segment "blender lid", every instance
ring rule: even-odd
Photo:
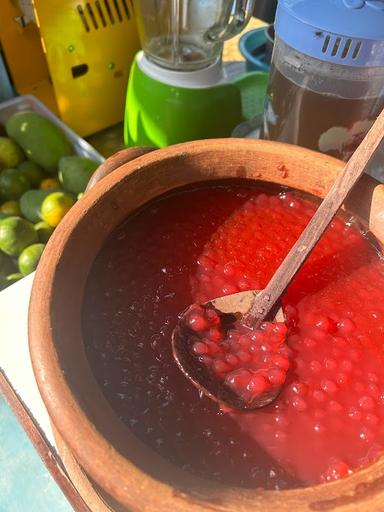
[[[343,65],[359,67],[384,66],[384,0],[279,0],[275,22],[275,30],[278,37],[291,47],[307,55],[321,60]]]

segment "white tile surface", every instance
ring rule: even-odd
[[[34,274],[32,274],[12,285],[0,293],[0,366],[13,387],[42,429],[51,445],[55,447],[55,443],[47,412],[38,389],[33,372],[29,353],[27,325],[29,300]]]

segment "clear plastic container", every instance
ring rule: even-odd
[[[262,134],[263,138],[295,144],[317,150],[344,160],[348,160],[384,106],[384,67],[357,67],[332,63],[308,56],[290,47],[276,35],[265,110]]]
[[[104,162],[104,157],[99,153],[87,142],[66,125],[56,116],[41,102],[35,97],[31,95],[22,95],[1,103],[0,104],[0,122],[5,124],[10,116],[17,112],[25,110],[32,110],[42,115],[58,126],[66,135],[73,147],[75,154],[86,157],[100,163]]]
[[[228,39],[241,31],[248,21],[254,6],[254,0],[136,0],[134,4],[141,43],[146,56],[157,64],[168,69],[183,70],[190,70],[201,69],[210,65],[220,57],[224,40]]]

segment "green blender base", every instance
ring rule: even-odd
[[[260,72],[254,72],[245,74],[230,82],[204,88],[185,88],[166,84],[152,78],[142,71],[135,60],[132,66],[128,86],[125,114],[124,139],[127,146],[142,146],[163,147],[186,141],[211,138],[229,137],[237,124],[262,113],[268,77],[268,73]]]

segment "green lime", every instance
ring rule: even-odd
[[[46,222],[42,221],[35,224],[34,227],[38,235],[39,241],[43,243],[45,243],[48,241],[54,230],[54,228],[50,226],[46,223]]]
[[[19,270],[23,275],[27,275],[34,271],[35,271],[45,247],[45,244],[40,243],[36,243],[27,247],[23,250],[19,256],[18,260]]]
[[[92,175],[99,165],[98,163],[85,157],[75,155],[73,156],[64,156],[59,161],[59,171],[58,176],[63,188],[76,195],[82,192],[84,192]]]
[[[18,201],[14,200],[10,200],[3,203],[0,208],[0,212],[15,216],[19,216],[21,214],[20,207]]]
[[[20,170],[16,169],[4,169],[0,174],[0,195],[6,199],[17,199],[26,191],[31,188],[31,184],[29,180]]]
[[[18,281],[24,277],[24,275],[23,274],[18,272],[19,273],[13,273],[6,276],[5,281],[9,285],[10,285]]]
[[[45,190],[31,189],[26,192],[20,197],[19,202],[22,216],[28,220],[33,223],[38,223],[41,219],[41,206],[45,198],[53,192],[58,190]]]
[[[46,176],[46,175],[42,168],[37,164],[29,160],[26,160],[19,165],[18,168],[28,179],[33,187],[37,187],[40,183]]]
[[[64,192],[53,192],[46,197],[43,202],[41,206],[41,217],[49,226],[56,227],[75,202],[72,196]]]
[[[0,169],[11,168],[18,166],[25,159],[25,155],[19,145],[14,142],[14,141],[7,137],[0,137]]]
[[[39,185],[39,189],[43,190],[56,189],[61,189],[61,185],[59,181],[55,178],[47,178],[43,180],[42,180],[40,184]]]
[[[6,276],[11,273],[14,272],[15,268],[14,264],[11,258],[2,252],[0,250],[0,281],[5,280]]]
[[[34,228],[33,224],[22,218],[14,216],[2,220],[0,224],[0,249],[9,256],[17,256],[22,252],[24,248],[38,241],[38,235]]]

